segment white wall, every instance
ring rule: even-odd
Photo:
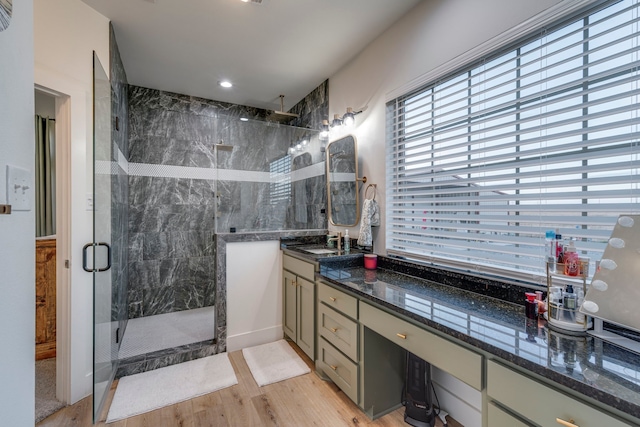
[[[283,337],[282,320],[282,258],[279,241],[265,241],[261,242],[240,242],[227,244],[227,352],[275,341]]]
[[[424,0],[364,50],[348,64],[329,79],[330,115],[344,113],[347,107],[359,108],[367,106],[366,110],[356,117],[357,126],[350,131],[357,137],[360,162],[360,175],[367,176],[368,182],[362,186],[361,195],[369,183],[377,183],[382,225],[373,229],[374,251],[380,254],[385,254],[385,102],[389,93],[414,82],[427,73],[554,5],[558,4],[561,0]],[[434,369],[434,378],[438,385],[438,394],[444,409],[466,426],[481,425],[480,393],[441,371]],[[359,228],[355,227],[350,234],[357,237]],[[342,134],[334,134],[331,139],[337,139]]]
[[[70,293],[71,297],[70,328],[70,371],[71,379],[70,404],[92,393],[92,326],[93,288],[92,275],[82,270],[82,246],[92,240],[92,213],[86,210],[86,195],[92,192],[92,87],[93,63],[92,54],[95,49],[107,73],[109,65],[109,20],[79,0],[34,0],[34,70],[35,84],[70,97],[71,117],[71,250],[64,257],[71,260]]]
[[[366,48],[348,64],[329,79],[330,116],[344,113],[347,107],[359,108],[369,106],[364,112],[356,117],[357,127],[351,131],[357,138],[360,160],[360,175],[368,176],[367,184],[363,185],[361,195],[369,182],[377,185],[383,225],[373,231],[375,253],[384,254],[385,242],[384,212],[385,178],[385,100],[386,94],[414,80],[430,71],[552,6],[561,0],[424,0]],[[357,238],[359,226],[349,233]],[[340,133],[331,137],[338,138]]]
[[[0,340],[2,347],[0,354],[0,424],[10,426],[28,426],[34,424],[35,302],[35,212],[31,211],[15,211],[9,215],[0,215],[0,289],[2,293],[0,300]],[[6,204],[6,165],[11,164],[31,171],[31,188],[34,184],[34,126],[33,122],[34,106],[33,77],[33,3],[29,0],[13,1],[13,16],[9,27],[0,33],[0,204]],[[34,192],[31,191],[32,207],[35,201]]]

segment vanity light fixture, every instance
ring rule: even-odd
[[[227,80],[223,80],[219,82],[219,85],[224,88],[230,88],[234,85],[229,81]]]
[[[327,120],[323,120],[322,123],[321,127],[321,131],[319,135],[320,139],[324,141],[328,140],[330,128],[329,127],[329,121]]]
[[[354,124],[355,120],[355,113],[354,113],[352,108],[348,107],[346,112],[343,116],[342,120],[344,125],[347,126],[351,126]]]
[[[342,124],[342,120],[338,114],[334,114],[334,118],[331,124],[331,128],[335,128],[341,126]]]
[[[331,122],[330,127],[332,129],[343,125],[347,127],[353,126],[355,122],[355,116],[363,112],[366,108],[366,106],[358,111],[354,111],[352,107],[348,107],[346,112],[341,118],[339,114],[334,114],[334,118]],[[329,121],[324,119],[322,124],[321,129],[320,137],[325,139],[328,138],[328,130]]]

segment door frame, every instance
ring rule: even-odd
[[[56,398],[66,404],[71,404],[71,369],[70,364],[71,346],[70,333],[71,289],[70,255],[72,227],[71,216],[71,100],[70,96],[42,86],[35,83],[34,89],[55,97],[56,127],[55,135],[56,165]]]

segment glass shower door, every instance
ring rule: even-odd
[[[97,56],[94,51],[94,104],[93,119],[94,123],[93,200],[93,243],[86,246],[92,246],[93,261],[91,269],[84,268],[93,273],[94,296],[93,385],[93,413],[94,423],[98,421],[99,416],[114,377],[117,366],[117,356],[118,346],[116,341],[117,321],[113,321],[112,311],[115,300],[112,295],[111,252],[111,182],[112,178],[111,163],[111,86],[108,77]]]

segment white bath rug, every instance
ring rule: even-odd
[[[107,423],[113,422],[187,400],[237,384],[237,378],[226,352],[215,355],[138,374],[121,378],[118,383],[116,391],[107,416]]]
[[[243,349],[242,352],[253,376],[259,386],[263,386],[308,373],[310,369],[284,339],[271,343]]]

